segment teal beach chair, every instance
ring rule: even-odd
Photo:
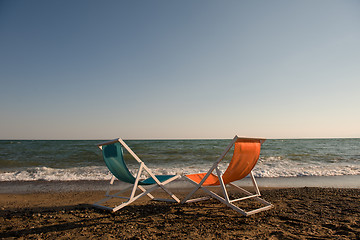
[[[148,167],[144,163],[127,145],[121,138],[120,138],[107,142],[98,144],[98,147],[102,150],[103,158],[108,168],[113,175],[110,181],[110,185],[106,193],[106,198],[103,199],[93,204],[93,206],[104,209],[113,211],[114,212],[130,204],[145,195],[153,200],[176,202],[181,202],[170,190],[165,187],[165,185],[179,178],[181,175],[154,175]],[[132,174],[129,170],[124,160],[123,149],[124,147],[134,158],[139,164],[139,168],[135,177]],[[123,190],[113,194],[110,194],[110,187],[116,179],[126,183],[131,184],[131,186]],[[161,199],[155,198],[150,192],[160,188],[161,189],[171,196],[172,199]],[[121,204],[114,207],[109,207],[102,204],[114,198],[118,198],[127,199],[127,201],[121,203]],[[140,178],[143,172],[144,170],[150,177],[146,179],[142,180]],[[130,196],[125,197],[119,195],[131,189]],[[137,189],[139,189],[141,193],[136,194]],[[143,186],[150,186],[147,189]]]

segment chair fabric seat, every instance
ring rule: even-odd
[[[155,176],[161,183],[171,178],[177,176],[175,175],[155,175]],[[142,181],[140,182],[144,185],[147,185],[156,184],[156,181],[151,177]]]
[[[110,181],[110,185],[112,185],[116,178],[120,181],[131,184],[131,186],[113,194],[110,194],[111,188],[109,187],[106,193],[106,197],[93,204],[93,206],[115,212],[127,206],[141,197],[146,196],[151,199],[155,199],[151,193],[153,191],[157,189],[161,189],[171,197],[171,199],[156,199],[162,201],[167,201],[180,203],[180,200],[170,190],[165,187],[165,185],[179,178],[181,175],[155,175],[145,164],[129,147],[121,138],[102,143],[97,145],[102,151],[103,158],[106,165],[112,174],[113,176]],[[124,156],[123,147],[139,164],[139,168],[134,170],[136,173],[135,177],[128,168],[125,161]],[[129,199],[114,207],[110,207],[108,201],[114,198],[119,198]],[[144,180],[140,180],[140,177],[144,174],[151,177]],[[122,196],[130,189],[132,189],[129,197]],[[155,185],[148,188],[145,188],[140,185]]]
[[[247,216],[273,208],[273,205],[260,197],[261,195],[252,171],[258,161],[262,143],[266,140],[263,138],[256,138],[238,137],[236,134],[232,142],[227,147],[210,169],[205,173],[187,174],[185,179],[186,179],[196,186],[194,188],[180,203],[195,202],[209,199],[209,197],[200,197],[189,199],[200,189],[209,196],[218,200],[229,207],[245,216]],[[253,208],[249,211],[247,211],[234,204],[234,202],[242,201],[248,199],[254,199],[259,203],[259,207]],[[234,182],[242,179],[249,175],[250,179],[251,178],[255,193],[253,193],[241,187],[234,184]],[[227,168],[223,174],[219,167],[219,164],[230,150],[233,146],[234,149],[233,156]],[[234,190],[238,190],[242,195],[239,199],[229,195],[227,187],[229,184]],[[207,186],[220,186],[223,196],[220,194],[211,190],[211,188],[207,188]]]
[[[205,186],[215,186],[220,185],[220,183],[218,177],[212,173],[211,173],[207,179],[206,179],[202,185]],[[199,184],[203,178],[204,178],[207,173],[200,173],[196,174],[190,174],[185,176],[187,177],[195,182]]]
[[[124,160],[122,147],[121,146],[119,142],[113,144],[104,146],[103,151],[103,157],[108,168],[115,177],[124,182],[131,183],[129,184],[134,184],[136,179],[135,178],[129,170]],[[156,184],[156,181],[151,177],[142,181],[139,181],[138,185],[149,185]],[[161,182],[163,182],[177,175],[155,175],[157,179]]]
[[[245,140],[242,139],[234,143],[235,146],[233,156],[229,165],[225,172],[222,176],[224,183],[227,184],[235,181],[240,180],[245,177],[249,174],[256,164],[260,154],[261,144],[258,140]],[[205,186],[215,186],[220,185],[219,177],[212,173],[211,173],[202,185]],[[190,174],[185,176],[197,183],[200,183],[207,173],[199,173],[197,174]]]

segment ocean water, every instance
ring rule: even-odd
[[[69,181],[76,180],[93,181],[110,179],[111,175],[103,162],[101,152],[95,144],[104,141],[94,140],[0,140],[0,182],[23,181],[35,181],[39,180],[50,181]],[[268,139],[262,146],[260,158],[254,169],[254,175],[263,183],[265,179],[271,181],[308,179],[320,177],[333,177],[337,178],[346,177],[352,182],[359,180],[358,184],[360,187],[360,139],[288,139],[284,140]],[[181,174],[206,172],[231,141],[231,139],[221,140],[125,140],[130,147],[146,164],[156,174]],[[129,168],[134,174],[138,164],[126,153],[125,158]],[[221,170],[225,170],[231,158],[231,150],[220,166]]]

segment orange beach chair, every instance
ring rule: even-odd
[[[258,186],[254,177],[252,171],[258,160],[262,143],[267,139],[260,138],[248,138],[235,136],[230,144],[227,146],[225,150],[213,165],[207,173],[202,173],[185,175],[185,179],[189,180],[196,187],[180,202],[183,203],[194,202],[208,199],[212,197],[218,200],[238,212],[246,216],[254,214],[271,208],[274,206],[260,197],[261,195]],[[235,205],[234,202],[243,200],[253,198],[265,206],[249,211],[248,212]],[[249,175],[250,175],[255,192],[255,194],[248,191],[232,183],[242,179]],[[234,152],[232,158],[228,167],[224,173],[219,170],[218,166],[230,150],[234,144]],[[227,190],[226,185],[230,185],[245,195],[244,197],[230,200]],[[193,199],[189,199],[199,188],[210,196]],[[220,186],[223,194],[223,197],[210,190],[210,186]]]

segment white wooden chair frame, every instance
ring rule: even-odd
[[[200,201],[209,199],[212,197],[218,200],[234,210],[240,213],[245,216],[247,216],[263,211],[270,209],[274,206],[260,197],[261,195],[255,179],[251,170],[250,175],[255,192],[254,194],[232,183],[226,184],[233,187],[238,190],[247,196],[230,200],[227,190],[226,185],[223,180],[223,174],[218,167],[219,164],[224,158],[238,139],[253,139],[260,140],[261,145],[266,139],[260,138],[255,138],[239,137],[236,135],[233,139],[231,143],[229,144],[221,155],[206,174],[202,180],[198,183],[189,178],[185,176],[185,179],[191,182],[195,187],[180,203],[187,203]],[[223,196],[221,196],[210,190],[206,186],[202,186],[206,180],[215,169],[215,175],[218,177]],[[252,198],[265,205],[266,206],[255,209],[251,211],[246,211],[235,205],[232,203],[244,200]],[[194,199],[189,199],[193,194],[200,189],[210,196],[208,196]]]
[[[95,207],[115,212],[124,207],[130,204],[140,198],[146,195],[148,197],[152,200],[161,201],[175,202],[180,203],[180,200],[168,189],[163,185],[165,185],[181,177],[177,175],[162,182],[160,181],[137,155],[133,152],[121,138],[119,138],[114,140],[98,144],[98,146],[102,151],[102,146],[112,144],[118,142],[130,153],[139,164],[139,168],[135,177],[136,178],[135,183],[131,186],[127,188],[117,192],[113,194],[110,194],[110,188],[113,184],[116,178],[115,176],[112,176],[111,180],[105,195],[105,198],[93,204]],[[147,189],[140,185],[139,186],[140,177],[143,171],[145,171],[156,181],[156,185],[151,187]],[[150,193],[155,190],[160,188],[161,189],[171,196],[172,199],[164,199],[156,198]],[[107,206],[101,205],[108,201],[113,198],[127,199],[127,201],[122,203],[119,205],[112,208]],[[130,189],[132,188],[130,196],[126,197],[124,196],[120,196],[120,194],[125,192]],[[136,189],[140,189],[142,192],[136,195]]]

